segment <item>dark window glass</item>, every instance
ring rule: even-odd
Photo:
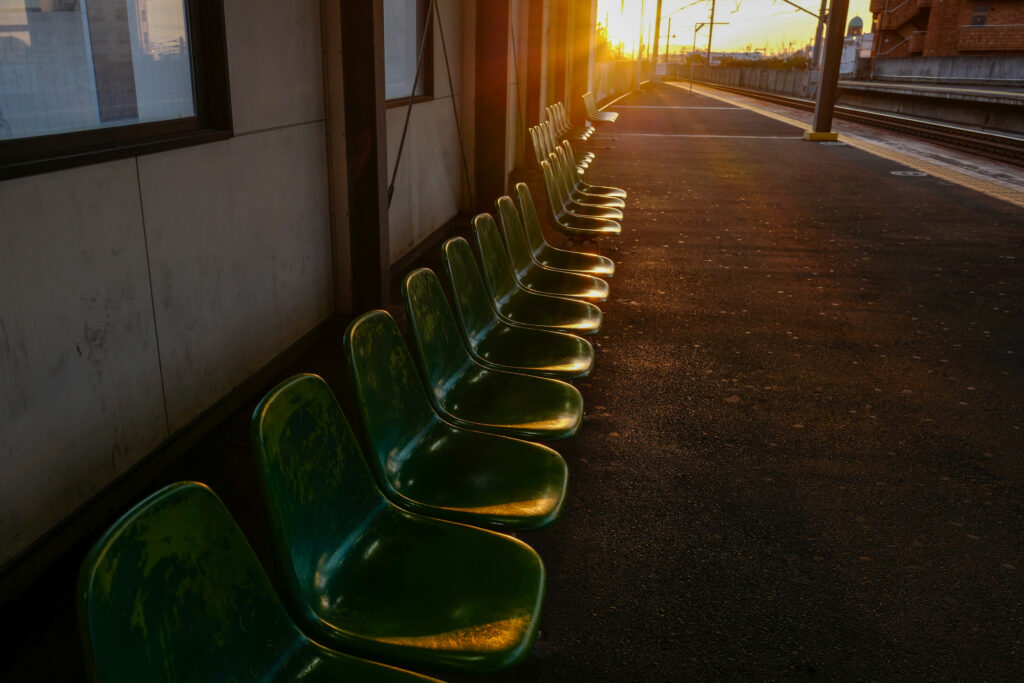
[[[121,156],[144,152],[144,145],[174,137],[177,145],[190,144],[189,133],[227,128],[227,82],[223,43],[221,3],[208,0],[0,0],[0,178],[48,169],[61,157],[67,166],[97,160],[97,153],[109,158],[113,149]]]

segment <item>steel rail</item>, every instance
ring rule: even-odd
[[[842,119],[872,126],[894,130],[953,148],[966,151],[999,161],[1017,164],[1024,164],[1024,138],[992,131],[987,131],[901,115],[847,106],[836,105],[835,116]],[[700,81],[702,85],[786,106],[809,111],[814,111],[814,101],[806,99]]]

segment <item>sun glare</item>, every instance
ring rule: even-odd
[[[820,9],[820,0],[793,0],[797,4],[809,11],[805,13],[781,0],[716,0],[713,52],[760,52],[764,54],[791,53],[812,44],[817,24],[816,16]],[[639,49],[646,53],[654,41],[657,0],[598,0],[597,23],[607,29],[608,46],[622,58],[633,58]],[[671,54],[690,53],[695,43],[698,50],[706,50],[711,0],[663,0],[658,52],[664,56],[666,41]],[[861,16],[866,28],[871,26],[870,0],[851,0],[847,17]],[[706,25],[697,29],[698,22]]]

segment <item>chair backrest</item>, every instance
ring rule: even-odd
[[[503,301],[518,289],[511,263],[491,214],[483,213],[478,215],[471,221],[482,272],[493,300],[499,302]],[[542,167],[548,162],[542,162]]]
[[[450,287],[455,303],[455,309],[463,329],[473,347],[493,327],[497,320],[490,294],[478,267],[469,244],[464,238],[456,237],[446,241],[442,248],[442,259],[448,278]]]
[[[557,181],[554,175],[554,171],[549,161],[544,161],[541,165],[545,183],[545,187],[549,208],[554,218],[562,214],[565,208],[563,199],[561,199]]]
[[[593,95],[591,91],[587,91],[583,96],[584,105],[588,115],[590,118],[594,118],[596,112],[595,111],[593,100]]]
[[[536,160],[538,164],[544,159],[544,155],[538,135],[538,126],[533,126],[528,128]]]
[[[524,232],[522,224],[514,203],[510,197],[502,196],[496,202],[496,207],[502,230],[504,234],[511,262],[517,274],[522,274],[533,266],[532,251]]]
[[[571,194],[569,188],[567,188],[565,178],[561,171],[559,158],[556,153],[552,153],[548,159],[552,174],[553,180],[563,207],[571,200]]]
[[[572,150],[570,142],[568,140],[564,140],[557,146],[564,149],[567,155],[567,159],[570,163],[570,169],[576,174],[576,169],[575,156]]]
[[[515,190],[524,229],[531,251],[535,254],[548,246],[540,226],[538,216],[534,202],[528,186],[521,182],[516,184]]]
[[[556,115],[564,131],[571,127],[571,123],[569,119],[563,103],[559,101],[555,106]]]
[[[259,680],[302,637],[288,616],[245,537],[219,498],[203,484],[183,482],[165,487],[144,500],[119,519],[93,547],[85,560],[78,579],[79,623],[90,680],[109,682],[209,680]]]
[[[551,122],[554,131],[560,133],[564,131],[564,128],[562,123],[558,116],[558,111],[557,102],[547,108],[547,120]]]
[[[252,443],[262,475],[261,482],[277,561],[288,587],[285,598],[308,620],[318,622],[317,610],[331,581],[325,570],[342,566],[340,558],[324,565],[324,553],[355,544],[376,512],[386,501],[378,489],[349,424],[330,388],[318,375],[304,374],[290,378],[271,390],[259,403],[252,417]]]
[[[446,385],[468,365],[474,362],[465,345],[438,278],[429,268],[419,268],[408,274],[402,283],[402,294],[408,318],[413,351],[419,361],[427,387],[440,399],[446,391]]]
[[[552,153],[557,142],[557,136],[554,130],[554,128],[550,121],[544,121],[541,125],[544,137],[545,149],[546,154],[545,159],[547,158],[547,154]]]
[[[378,480],[393,490],[397,487],[403,464],[410,454],[409,445],[415,443],[418,435],[439,419],[431,407],[421,379],[394,320],[386,311],[369,311],[355,319],[345,331],[343,343],[349,379],[354,391],[365,435],[371,449],[367,459]]]
[[[579,175],[574,165],[569,162],[564,148],[561,145],[556,148],[555,152],[552,156],[554,160],[553,164],[564,189],[568,192],[570,196],[578,181]]]

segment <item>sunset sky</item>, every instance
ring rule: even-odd
[[[715,21],[730,24],[714,26],[713,52],[727,51],[766,50],[771,53],[798,49],[813,41],[817,19],[779,0],[716,0]],[[657,0],[598,0],[597,22],[603,24],[607,21],[613,47],[621,40],[625,54],[634,51],[640,32],[641,7],[644,9],[644,41],[651,37]],[[670,45],[671,52],[689,51],[693,44],[695,23],[708,21],[711,0],[662,0],[662,33],[659,50],[663,55],[669,16],[673,35]],[[870,0],[851,0],[847,21],[857,15],[863,19],[866,32],[871,28]],[[820,0],[793,0],[817,15],[820,8]],[[709,30],[705,26],[697,35],[697,49],[706,49]]]

